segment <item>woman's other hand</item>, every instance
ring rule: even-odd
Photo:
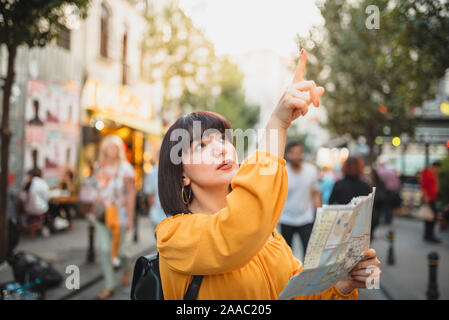
[[[345,294],[349,293],[356,288],[367,288],[367,286],[373,286],[379,283],[381,274],[382,273],[380,269],[381,262],[377,259],[376,255],[376,251],[374,249],[370,249],[364,252],[365,259],[359,262],[349,273],[352,276],[353,280],[340,280],[336,285],[341,292]]]

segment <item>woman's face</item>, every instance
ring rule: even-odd
[[[106,153],[106,157],[111,160],[112,159],[118,159],[119,157],[119,151],[118,146],[113,143],[109,143],[105,150]]]
[[[192,185],[200,187],[209,187],[226,186],[230,184],[239,167],[238,162],[237,153],[233,145],[226,138],[224,134],[218,131],[205,136],[200,140],[193,141],[190,147],[189,153],[183,153],[182,157],[184,172],[183,171],[184,181],[184,185]]]

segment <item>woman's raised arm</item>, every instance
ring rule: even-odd
[[[304,81],[304,77],[307,59],[307,54],[305,50],[302,50],[293,81],[291,85],[287,88],[273,112],[267,124],[263,133],[260,138],[257,149],[268,152],[282,158],[284,154],[286,139],[286,132],[291,123],[301,115],[305,115],[308,111],[308,108],[311,102],[317,107],[319,106],[319,98],[324,92],[324,87],[317,87],[314,81]]]

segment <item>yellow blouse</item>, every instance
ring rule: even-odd
[[[232,191],[227,196],[227,206],[213,215],[199,214],[179,214],[162,221],[157,228],[157,246],[159,251],[161,279],[165,299],[182,300],[194,275],[204,275],[197,299],[232,300],[262,300],[277,299],[291,277],[302,271],[302,263],[292,255],[292,251],[283,238],[275,229],[286,199],[288,188],[288,179],[285,167],[285,160],[266,152],[257,150],[254,154],[245,160],[232,180]],[[298,296],[294,299],[357,299],[357,289],[345,295],[334,286],[318,294],[307,296]],[[277,166],[277,170],[268,174],[268,167]]]

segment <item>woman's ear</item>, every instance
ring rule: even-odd
[[[184,173],[182,176],[182,181],[184,186],[186,186],[190,185],[190,178],[188,178]]]

